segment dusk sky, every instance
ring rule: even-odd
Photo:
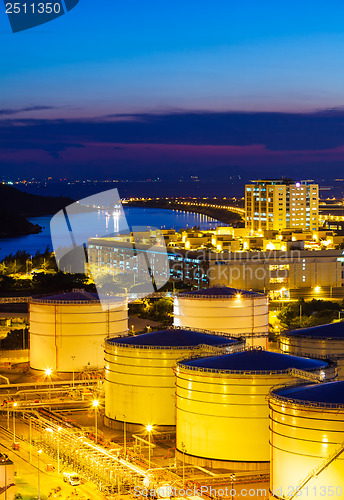
[[[237,175],[299,175],[301,168],[303,177],[341,177],[344,153],[344,3],[339,1],[245,1],[150,1],[80,0],[79,4],[67,14],[43,26],[13,34],[2,2],[0,14],[1,58],[0,152],[1,174],[12,177],[92,177],[135,178],[198,175],[203,178]]]

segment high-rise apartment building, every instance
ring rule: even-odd
[[[245,222],[246,228],[253,231],[266,230],[300,229],[304,230],[317,230],[319,221],[318,206],[319,188],[317,184],[311,184],[312,181],[304,181],[296,182],[291,179],[286,179],[266,180],[255,180],[250,184],[245,186],[245,206],[246,218]]]

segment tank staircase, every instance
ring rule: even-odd
[[[292,494],[287,497],[286,500],[291,500],[297,496],[308,483],[311,479],[315,478],[319,475],[335,460],[343,453],[344,449],[344,441],[338,449],[333,452],[330,456],[326,458],[315,468],[301,481],[292,493]]]
[[[320,373],[314,373],[294,368],[291,368],[286,372],[290,375],[296,378],[299,378],[317,383],[321,383],[324,381],[325,377],[325,373],[321,371]]]

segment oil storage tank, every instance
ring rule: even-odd
[[[209,288],[178,294],[174,299],[174,326],[209,330],[217,332],[223,332],[246,337],[246,345],[267,347],[269,322],[268,299],[267,295],[259,293],[221,286],[217,286]]]
[[[269,440],[269,413],[267,396],[274,385],[296,383],[301,375],[309,377],[313,375],[335,377],[335,366],[329,364],[325,361],[303,358],[257,349],[251,349],[240,352],[217,356],[178,361],[176,368],[177,424],[177,449],[180,457],[185,453],[185,460],[198,465],[213,467],[229,467],[233,469],[252,470],[267,468],[270,459]]]
[[[111,309],[104,310],[96,294],[89,293],[83,290],[73,290],[73,291],[43,298],[31,298],[29,306],[30,347],[30,369],[44,371],[48,368],[56,372],[80,372],[86,369],[104,369],[104,341],[106,337],[114,337],[126,334],[128,330],[128,308],[126,299],[118,299],[118,308],[113,308],[113,301]]]
[[[234,339],[228,336],[212,334],[185,329],[172,328],[165,330],[148,333],[135,336],[107,340],[105,346],[105,421],[108,426],[115,427],[121,427],[121,422],[125,422],[133,428],[144,425],[167,426],[175,426],[175,378],[173,370],[177,360],[194,355],[224,352],[229,352],[236,349],[243,348],[244,344],[243,340]]]
[[[272,390],[269,397],[271,438],[271,456],[270,489],[273,497],[283,499],[287,498],[306,497],[311,500],[330,497],[337,498],[342,497],[344,488],[344,380],[317,385],[308,385],[280,388]]]
[[[338,375],[339,379],[344,379],[344,322],[338,322],[314,327],[285,332],[281,332],[279,343],[281,352],[300,356],[304,355],[319,358],[332,358],[336,359],[338,367]]]

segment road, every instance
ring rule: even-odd
[[[96,489],[96,486],[89,482],[74,488],[68,484],[64,483],[62,474],[57,475],[57,463],[43,452],[39,456],[36,450],[32,450],[32,461],[30,464],[29,444],[20,441],[20,451],[12,451],[12,445],[13,437],[5,430],[0,427],[0,451],[8,455],[10,459],[14,462],[16,477],[17,492],[21,494],[24,500],[30,500],[38,495],[38,480],[40,484],[41,500],[48,498],[48,495],[57,487],[61,488],[61,496],[56,498],[63,500],[71,499],[88,500],[104,500],[105,496]],[[55,472],[49,472],[47,469],[48,464],[55,467]],[[6,425],[6,421],[0,421],[1,425]],[[76,490],[79,495],[74,495]]]

